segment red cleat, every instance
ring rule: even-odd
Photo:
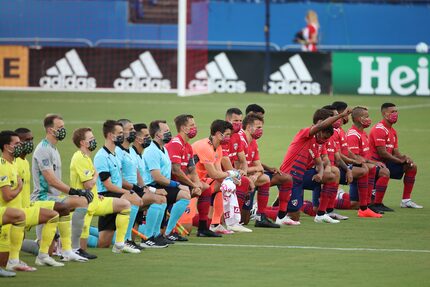
[[[359,209],[358,212],[358,217],[367,218],[382,218],[382,215],[380,214],[378,214],[372,211],[371,209],[367,208],[368,209],[364,210]]]

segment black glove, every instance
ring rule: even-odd
[[[144,194],[144,190],[143,188],[139,186],[134,184],[132,188],[133,191],[140,197],[142,197]]]
[[[87,199],[88,203],[91,203],[93,199],[93,195],[91,191],[89,190],[85,190],[70,188],[69,193],[69,195],[76,195],[85,197]]]

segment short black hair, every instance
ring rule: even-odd
[[[256,121],[258,120],[264,123],[264,121],[263,117],[259,115],[254,113],[249,113],[251,114],[247,114],[243,120],[242,124],[242,128],[245,129],[246,129],[247,126],[252,124]]]
[[[103,134],[105,138],[107,137],[108,133],[113,133],[115,131],[115,127],[117,126],[121,126],[121,125],[118,121],[112,120],[106,120],[103,125]]]
[[[181,115],[176,116],[174,120],[177,132],[179,132],[181,127],[187,124],[189,119],[195,118],[192,115],[188,114],[181,114]]]
[[[348,106],[348,104],[344,102],[340,101],[336,101],[332,103],[332,107],[333,105],[339,113],[343,112]]]
[[[326,109],[323,108],[321,109],[316,110],[313,116],[313,124],[317,124],[320,120],[322,121],[334,115],[333,111]]]
[[[351,115],[353,122],[357,122],[355,120],[362,115],[363,112],[369,110],[365,107],[361,106],[357,106],[353,108],[352,111]]]
[[[337,110],[335,106],[333,105],[326,105],[322,107],[322,109],[326,109],[332,111]]]
[[[137,123],[139,124],[134,124],[134,128],[135,128],[137,134],[140,134],[142,129],[148,129],[147,125],[144,123]]]
[[[249,114],[250,112],[259,113],[265,114],[265,112],[264,108],[257,104],[251,104],[247,106],[246,110],[246,114]]]
[[[230,117],[234,114],[238,115],[242,115],[243,114],[241,110],[238,108],[230,108],[226,111],[226,115],[224,116],[229,117]]]
[[[167,122],[164,120],[156,120],[151,122],[149,127],[149,131],[151,138],[154,138],[156,133],[160,131],[160,123],[162,123],[166,124]]]
[[[210,128],[210,132],[211,136],[213,136],[218,132],[224,133],[227,129],[233,130],[233,128],[232,124],[226,121],[217,119],[219,120],[217,120],[213,121]]]
[[[387,108],[394,107],[396,107],[396,105],[392,103],[385,103],[381,105],[381,111],[382,111]]]
[[[22,135],[28,133],[29,133],[32,131],[27,128],[22,127],[20,128],[15,129],[15,133],[19,134],[17,135]]]
[[[4,146],[10,144],[12,140],[12,137],[15,136],[19,137],[17,133],[13,131],[9,130],[5,130],[0,132],[0,148],[2,152],[4,150]]]

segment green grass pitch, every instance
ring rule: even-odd
[[[208,136],[210,123],[217,118],[223,119],[226,108],[239,107],[243,112],[249,103],[258,103],[266,109],[264,136],[259,142],[262,161],[268,165],[279,166],[293,136],[300,128],[310,125],[314,110],[336,100],[346,101],[350,106],[363,105],[368,107],[374,124],[380,119],[379,107],[384,102],[395,102],[400,108],[399,122],[396,126],[399,134],[401,151],[411,156],[416,162],[419,169],[413,197],[420,204],[426,207],[421,210],[406,210],[399,207],[403,182],[391,180],[384,203],[396,209],[394,213],[387,214],[381,219],[357,219],[355,211],[341,211],[351,219],[336,225],[315,224],[309,216],[302,216],[302,225],[297,227],[286,227],[276,230],[254,229],[252,234],[236,234],[217,239],[201,239],[192,234],[189,243],[175,245],[163,250],[146,250],[140,255],[113,254],[109,249],[90,249],[100,258],[87,263],[67,263],[66,267],[57,269],[40,267],[36,273],[20,273],[14,279],[0,279],[0,286],[127,286],[349,286],[425,286],[429,284],[430,250],[430,198],[429,194],[430,168],[429,144],[430,140],[430,99],[419,97],[328,96],[288,96],[253,93],[227,95],[221,94],[182,98],[170,95],[87,93],[0,92],[0,130],[27,127],[33,131],[36,144],[43,136],[42,118],[48,113],[59,113],[64,117],[68,134],[66,140],[58,145],[62,156],[63,180],[68,183],[70,158],[75,149],[71,141],[71,133],[75,128],[89,126],[93,128],[100,147],[103,143],[101,125],[105,119],[128,118],[134,122],[149,122],[155,119],[166,119],[174,131],[173,117],[182,113],[194,114],[198,127],[197,139]],[[22,254],[20,258],[34,266],[34,257]],[[271,197],[276,196],[276,189],[271,189]],[[308,190],[305,197],[311,197]]]

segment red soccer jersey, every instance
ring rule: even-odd
[[[382,160],[379,155],[377,151],[377,146],[385,146],[388,153],[393,154],[393,150],[398,147],[398,140],[397,133],[395,129],[387,126],[384,120],[382,120],[371,129],[369,136],[370,155],[372,160],[380,161]]]
[[[318,33],[318,26],[317,26],[313,24],[308,24],[303,30],[303,35],[306,40],[310,40],[314,35]],[[305,51],[315,52],[317,51],[317,47],[315,43],[311,43],[313,44],[309,44],[305,45]]]
[[[362,131],[361,131],[354,125],[348,130],[347,137],[348,146],[351,152],[357,155],[359,155],[365,158],[369,158],[369,142],[367,134],[364,130]]]
[[[281,165],[280,170],[285,173],[289,173],[294,170],[297,176],[292,176],[297,179],[301,180],[306,169],[307,168],[308,160],[312,155],[310,151],[311,147],[314,137],[310,135],[310,131],[311,127],[309,127],[301,130],[296,134],[294,138],[287,151],[283,161]]]
[[[336,166],[335,161],[335,153],[339,151],[337,144],[334,137],[332,135],[325,145],[328,157],[330,161],[331,165]]]
[[[315,158],[321,157],[323,155],[327,155],[327,152],[325,144],[318,144],[315,137],[313,137],[311,143],[309,150],[309,153],[310,155],[307,162],[306,169],[311,169],[315,164]]]
[[[239,132],[232,134],[231,138],[230,139],[229,156],[233,166],[235,161],[238,161],[237,153],[242,152],[243,150],[243,146],[241,143],[241,136],[245,135],[244,134],[244,132],[242,128]]]
[[[244,132],[240,134],[241,143],[241,148],[244,151],[248,166],[252,166],[252,162],[259,160],[259,153],[257,141],[253,138],[249,144],[247,140],[246,133]]]
[[[343,129],[341,127],[337,129],[334,129],[334,133],[332,137],[336,143],[336,145],[338,149],[341,153],[342,154],[346,156],[349,156],[348,149],[348,144],[346,139],[346,135]]]
[[[168,151],[170,159],[173,164],[180,164],[182,171],[187,174],[187,168],[193,159],[193,150],[190,144],[184,141],[182,137],[178,134],[177,136],[172,139],[169,143],[164,146]],[[172,179],[176,181],[176,178],[172,175]]]

